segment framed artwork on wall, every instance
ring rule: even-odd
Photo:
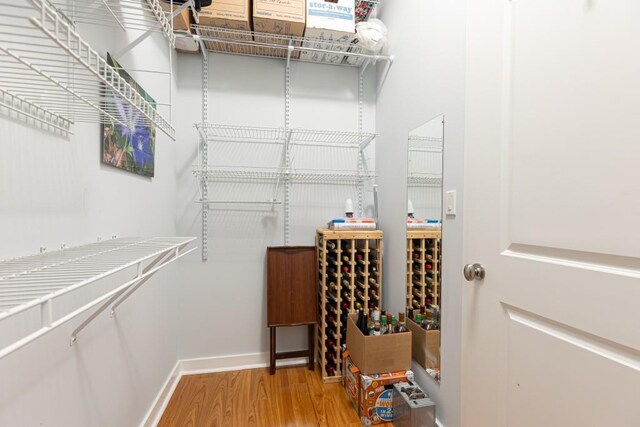
[[[120,96],[108,88],[104,88],[104,107],[112,116],[117,117],[118,121],[111,120],[107,117],[103,121],[101,127],[102,132],[101,157],[104,164],[128,171],[137,174],[153,178],[155,167],[155,142],[156,132],[155,125]],[[107,53],[107,63],[115,69],[122,78],[126,81],[148,102],[155,108],[156,103],[120,65],[111,55]]]

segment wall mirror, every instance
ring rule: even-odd
[[[409,319],[408,323],[413,333],[413,357],[436,381],[440,382],[440,321],[442,285],[441,280],[441,259],[442,247],[441,243],[443,157],[444,115],[439,115],[409,132],[408,140],[407,215],[407,241],[406,304]]]

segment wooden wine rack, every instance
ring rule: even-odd
[[[426,296],[430,293],[433,297],[433,305],[439,306],[441,297],[441,230],[407,230],[407,268],[406,291],[406,306],[409,308],[418,308],[425,305]],[[432,265],[432,269],[428,271],[424,265],[428,263]],[[414,253],[419,254],[419,258],[414,258]],[[430,254],[431,259],[427,259]]]
[[[367,309],[371,306],[380,311],[382,302],[382,279],[383,233],[378,230],[359,230],[339,231],[324,229],[318,229],[316,236],[318,275],[318,302],[321,315],[316,335],[318,355],[317,360],[320,367],[320,372],[324,382],[337,382],[341,380],[341,347],[346,341],[346,315],[360,308]],[[334,308],[335,315],[335,345],[333,349],[327,348],[327,304]],[[327,373],[327,351],[334,353],[335,371],[333,376]],[[343,267],[347,267],[348,271],[343,271]],[[348,304],[343,310],[343,303]]]

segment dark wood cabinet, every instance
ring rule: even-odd
[[[267,292],[268,306],[268,326],[290,326],[317,323],[318,319],[316,299],[317,297],[315,271],[316,260],[315,247],[297,246],[286,246],[284,247],[269,247],[267,251],[268,288]]]
[[[316,247],[298,246],[283,246],[281,247],[268,247],[267,252],[267,325],[270,329],[270,373],[275,374],[275,360],[299,357],[308,357],[308,368],[313,371],[314,363],[314,328],[318,321],[318,315],[316,281]],[[308,350],[295,351],[276,353],[276,327],[296,326],[308,325]]]

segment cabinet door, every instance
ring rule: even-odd
[[[268,326],[291,325],[317,323],[316,284],[315,270],[316,258],[315,247],[287,246],[283,247],[271,247],[267,248],[268,290]]]

